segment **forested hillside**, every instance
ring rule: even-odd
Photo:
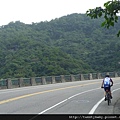
[[[11,22],[6,26],[1,26],[0,31],[0,78],[29,77],[37,76],[42,76],[46,75],[49,76],[53,75],[70,74],[74,74],[94,72],[119,71],[120,65],[118,64],[120,61],[120,38],[117,38],[116,34],[120,27],[120,21],[115,27],[108,30],[100,27],[102,19],[98,20],[93,20],[88,17],[84,14],[72,14],[70,15],[64,16],[58,19],[51,20],[50,22],[47,21],[38,23],[26,24],[19,22],[21,21]]]

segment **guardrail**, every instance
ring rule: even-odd
[[[104,78],[106,74],[109,74],[111,78],[116,77],[120,77],[120,72],[106,72],[108,73],[103,72],[105,73],[96,73],[82,74],[72,75],[68,75],[52,76],[44,76],[40,77],[24,78],[17,78],[11,79],[11,78],[0,80],[0,89],[8,89],[21,87],[30,86],[40,85],[51,84],[59,83],[68,82],[78,81],[87,80],[100,79]]]

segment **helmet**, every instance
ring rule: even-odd
[[[107,77],[109,77],[109,75],[104,76]]]

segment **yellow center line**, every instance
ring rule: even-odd
[[[6,100],[0,101],[0,104],[2,104],[6,103],[20,99],[32,96],[45,93],[52,92],[60,90],[71,89],[69,88],[74,88],[82,86],[85,86],[93,84],[99,83],[101,82],[93,82],[85,84],[84,84],[73,86],[66,87],[54,89],[44,91],[40,92],[38,92],[30,94],[23,95],[18,97],[12,98]]]

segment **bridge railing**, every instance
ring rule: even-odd
[[[4,79],[0,80],[0,89],[8,89],[20,87],[30,86],[41,85],[50,84],[61,83],[65,82],[80,81],[87,80],[102,79],[104,78],[106,74],[109,74],[111,78],[118,77],[120,77],[120,72],[109,72],[105,73],[105,72],[103,73],[94,73],[84,74],[68,75],[52,76],[44,76],[40,77],[24,78],[18,78],[10,79],[12,78]]]

